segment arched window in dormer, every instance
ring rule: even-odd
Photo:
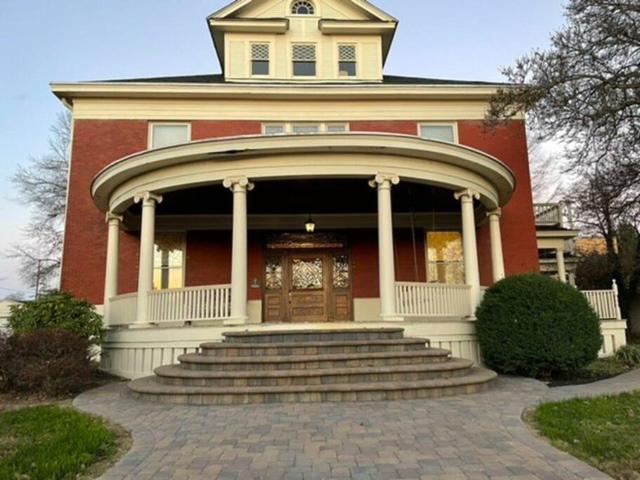
[[[292,5],[291,13],[294,15],[315,15],[315,8],[312,2],[308,1],[295,1]]]

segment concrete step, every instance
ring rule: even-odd
[[[251,387],[313,385],[371,383],[419,381],[440,378],[451,378],[468,374],[474,362],[463,359],[452,359],[446,362],[382,367],[364,367],[312,370],[236,371],[215,371],[187,370],[178,365],[158,367],[155,371],[158,383],[169,385],[195,386],[232,387]]]
[[[130,382],[129,387],[134,397],[164,403],[198,405],[224,405],[299,402],[341,402],[391,400],[405,400],[482,392],[490,387],[490,383],[497,377],[493,371],[474,367],[467,375],[451,378],[414,381],[332,384],[293,386],[227,387],[187,386],[165,385],[157,382],[157,377],[146,377]]]
[[[450,351],[439,349],[427,349],[416,351],[356,353],[309,355],[257,356],[233,357],[220,357],[197,354],[186,354],[178,357],[182,368],[192,370],[227,371],[259,371],[282,370],[320,369],[335,368],[372,367],[423,364],[449,361]]]
[[[257,331],[227,332],[223,334],[225,343],[280,343],[303,342],[343,341],[366,340],[379,340],[402,339],[404,334],[404,329],[400,328],[355,328],[353,329],[333,329],[311,330],[289,330]]]
[[[203,355],[221,357],[273,356],[286,356],[313,355],[343,353],[360,353],[425,350],[429,344],[429,340],[417,338],[402,338],[400,339],[363,340],[302,342],[270,343],[228,343],[218,342],[201,344],[200,348]]]

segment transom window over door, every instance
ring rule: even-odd
[[[349,123],[312,123],[308,122],[302,123],[288,123],[267,123],[263,124],[263,135],[270,135],[297,134],[337,133],[347,133],[349,130]]]
[[[465,283],[464,272],[464,263],[462,241],[462,236],[460,232],[427,232],[426,237],[428,272],[428,281],[432,283],[453,284],[459,285]]]
[[[296,1],[292,4],[291,13],[294,15],[315,15],[315,7],[312,2],[308,1]]]
[[[292,49],[293,75],[296,76],[316,76],[316,44],[293,44]]]

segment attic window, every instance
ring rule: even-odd
[[[292,48],[293,72],[293,76],[316,76],[316,44],[294,44]]]
[[[315,15],[315,8],[313,4],[308,1],[297,1],[293,3],[291,13],[294,15]]]
[[[355,77],[357,74],[357,67],[356,46],[348,44],[342,44],[338,46],[339,56],[339,75],[342,76]]]
[[[252,75],[269,75],[270,71],[269,65],[270,55],[270,45],[267,43],[257,43],[251,45],[252,65]]]

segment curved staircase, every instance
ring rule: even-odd
[[[198,405],[217,405],[293,402],[340,402],[411,399],[475,393],[486,390],[497,374],[489,370],[474,367],[469,360],[452,358],[447,350],[430,348],[428,339],[404,338],[404,330],[400,328],[376,329],[237,332],[225,333],[223,343],[202,343],[199,353],[179,356],[180,364],[160,367],[155,370],[155,376],[138,379],[128,383],[134,397],[168,403]]]

